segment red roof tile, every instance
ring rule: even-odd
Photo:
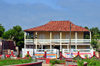
[[[50,22],[44,25],[33,28],[27,29],[23,31],[70,31],[70,23],[71,25],[71,31],[90,31],[82,27],[76,25],[69,21],[50,21]]]

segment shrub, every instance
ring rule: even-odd
[[[26,57],[30,57],[27,53],[25,56]]]
[[[65,60],[60,60],[52,59],[54,60],[50,60],[51,66],[53,66],[55,64],[65,63]]]
[[[84,66],[84,64],[83,60],[77,60],[77,65],[80,66]]]
[[[100,66],[100,60],[99,60],[94,57],[90,59],[89,58],[80,60],[77,60],[77,62],[78,66],[83,66],[83,65],[86,61],[88,63],[87,66]]]

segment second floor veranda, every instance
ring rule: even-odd
[[[58,43],[67,44],[71,41],[71,43],[74,43],[72,44],[77,43],[87,43],[87,44],[91,42],[91,32],[71,32],[71,36],[70,37],[70,32],[25,32],[24,35],[25,33],[24,37],[25,43],[30,44],[37,43],[35,42],[40,43],[56,43],[57,44]],[[88,34],[89,35],[88,38],[86,38],[84,37]],[[71,37],[71,40],[70,39]]]

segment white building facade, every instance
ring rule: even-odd
[[[50,21],[50,22],[44,25],[29,29],[24,30],[24,48],[28,48],[39,49],[59,49],[57,50],[62,51],[62,49],[69,49],[71,46],[71,49],[92,49],[90,42],[91,42],[91,32],[89,30],[82,27],[76,25],[69,21]],[[85,38],[85,34],[86,35],[88,34],[89,37],[87,38]]]

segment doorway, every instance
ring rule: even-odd
[[[60,46],[56,46],[58,45],[52,47],[55,49],[56,49],[60,50]]]

